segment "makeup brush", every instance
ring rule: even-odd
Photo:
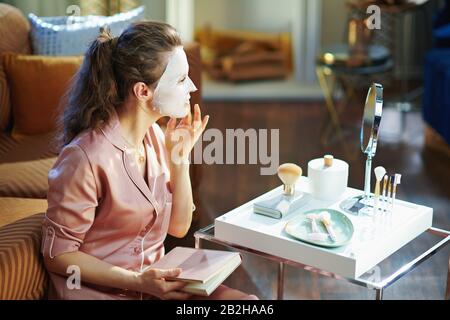
[[[330,214],[326,211],[321,211],[323,212],[319,213],[320,217],[320,221],[322,222],[326,229],[331,239],[331,240],[335,242],[337,240],[336,235],[331,224],[331,219]]]
[[[374,212],[376,213],[378,209],[378,202],[380,195],[381,181],[383,178],[384,175],[385,177],[386,172],[385,168],[381,166],[379,166],[374,169],[376,180],[374,195],[374,202],[375,200],[374,207]]]
[[[311,221],[311,225],[312,233],[319,233],[319,231],[316,220],[320,219],[320,215],[316,214],[307,214],[306,217]]]
[[[401,178],[401,174],[395,174],[394,179],[393,187],[392,202],[392,210],[393,210],[395,198],[396,198],[396,193],[397,185],[400,184]]]
[[[394,175],[390,175],[389,177],[388,188],[388,202],[392,202],[392,191],[394,183]]]
[[[284,185],[283,194],[287,196],[291,196],[295,194],[295,186],[296,182],[298,179],[302,174],[302,169],[298,165],[291,163],[284,163],[278,167],[277,172],[278,176],[283,183]]]
[[[383,183],[382,198],[385,203],[387,202],[387,188],[388,176],[387,174],[384,176]],[[384,207],[385,209],[385,206]]]

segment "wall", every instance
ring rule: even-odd
[[[290,29],[292,6],[292,0],[276,0],[276,10],[274,10],[274,0],[208,0],[195,0],[195,28],[201,27],[208,23],[213,27],[227,29],[248,29],[256,31],[276,32],[289,31]],[[347,9],[345,5],[346,0],[322,0],[322,15],[321,38],[320,45],[324,46],[339,42],[345,41],[346,24],[347,16]]]
[[[146,18],[150,20],[163,21],[165,21],[166,13],[166,7],[165,0],[141,0],[141,4],[146,6]]]
[[[321,39],[321,43],[322,47],[330,45],[337,43],[346,42],[346,36],[345,38],[346,29],[347,13],[348,11],[345,5],[346,0],[322,0],[322,22]]]
[[[280,32],[290,30],[292,0],[276,0],[277,6],[274,11],[274,0],[195,0],[195,28],[200,27],[208,23],[218,28],[231,29],[250,29],[256,31],[271,32]],[[322,21],[321,44],[325,45],[345,40],[344,36],[346,16],[345,0],[322,0]],[[76,0],[7,0],[1,1],[20,8],[26,14],[32,12],[38,15],[48,16],[55,15],[65,15],[67,6],[80,3]],[[141,0],[142,4],[146,6],[146,18],[153,20],[164,20],[166,15],[165,8],[165,0]]]
[[[195,28],[201,27],[208,23],[214,28],[223,29],[248,29],[253,31],[270,32],[278,32],[289,31],[290,27],[292,0],[276,0],[276,10],[274,10],[274,0],[213,0],[195,0],[194,8]]]
[[[295,79],[302,82],[315,82],[314,63],[318,48],[320,47],[321,29],[320,21],[321,17],[321,1],[313,0],[270,0],[198,0],[194,0],[194,28],[200,28],[208,24],[214,29],[223,29],[244,30],[264,32],[292,32],[294,71]]]

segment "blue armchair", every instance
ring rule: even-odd
[[[424,81],[423,112],[423,117],[426,123],[431,128],[426,128],[441,137],[436,138],[445,141],[447,145],[443,147],[449,149],[450,141],[450,0],[447,0],[443,9],[435,21],[433,34],[434,44],[434,48],[427,53],[425,60]]]

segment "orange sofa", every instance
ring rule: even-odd
[[[47,208],[46,195],[48,186],[47,181],[47,174],[56,159],[57,154],[53,147],[52,140],[54,136],[52,132],[16,139],[11,136],[11,130],[13,121],[10,110],[5,110],[9,104],[9,93],[7,89],[7,78],[0,63],[0,112],[0,162],[0,299],[45,299],[47,286],[47,277],[39,251],[41,239],[41,223],[43,215]],[[0,53],[9,52],[24,54],[32,54],[29,35],[30,27],[26,18],[17,8],[4,4],[0,4]],[[201,96],[201,69],[200,50],[197,44],[192,43],[184,46],[187,54],[190,67],[189,75],[199,90],[192,95],[191,101],[193,105],[200,102]],[[191,165],[191,177],[194,195],[194,202],[198,205],[198,195],[196,191],[200,177],[199,166]],[[173,239],[169,239],[168,247],[172,247],[176,244]]]

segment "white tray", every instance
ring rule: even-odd
[[[320,208],[332,208],[344,212],[338,207],[341,201],[355,195],[359,195],[363,192],[349,187],[339,201],[333,202],[327,202],[313,199],[303,207],[281,219],[275,219],[253,213],[253,202],[261,200],[282,192],[282,185],[245,204],[215,219],[215,237],[220,240],[227,241],[252,249],[264,252],[334,273],[344,277],[356,278],[363,274],[432,226],[433,208],[431,208],[398,200],[391,215],[386,214],[375,223],[371,217],[346,214],[354,225],[355,232],[351,242],[346,246],[330,249],[311,245],[297,240],[291,237],[284,231],[284,227],[289,220],[295,217],[296,213],[303,211]],[[310,194],[308,177],[301,177],[297,183],[296,189]]]

